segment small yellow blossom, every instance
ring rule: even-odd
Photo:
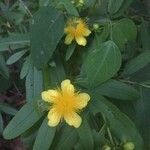
[[[73,127],[78,128],[81,124],[82,120],[80,116],[77,114],[81,111],[80,110],[87,106],[89,99],[90,101],[90,96],[86,93],[82,93],[76,92],[74,87],[71,83],[69,79],[62,81],[61,86],[61,88],[56,90],[51,89],[47,91],[42,92],[42,94],[41,95],[43,100],[49,103],[51,103],[50,109],[48,115],[48,125],[52,127],[57,126],[62,119],[63,119],[71,126],[75,126]]]
[[[85,46],[87,43],[87,41],[85,37],[89,36],[91,33],[91,32],[88,27],[88,26],[84,20],[75,18],[74,19],[70,19],[68,20],[66,28],[64,30],[65,34],[67,34],[66,38],[65,39],[65,44],[69,45],[74,40],[80,45]]]

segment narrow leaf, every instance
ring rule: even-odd
[[[7,114],[14,115],[18,112],[17,111],[15,108],[13,108],[5,103],[0,103],[0,111],[1,111]]]
[[[9,74],[8,69],[6,65],[5,60],[2,54],[0,54],[0,74],[5,78],[9,78]]]
[[[76,45],[74,44],[72,44],[68,46],[66,54],[66,61],[68,61],[74,52],[74,51],[76,47]]]
[[[20,51],[16,53],[9,57],[7,61],[7,65],[10,65],[18,61],[27,51],[25,50],[21,51]]]
[[[3,120],[1,112],[0,113],[0,136],[2,134],[3,130]]]
[[[0,42],[0,51],[5,51],[11,49],[9,48],[14,49],[21,48],[26,46],[29,45],[30,41],[29,36],[28,34],[15,34],[17,35],[12,35],[6,38],[1,39]]]
[[[80,140],[80,141],[84,147],[85,150],[90,150],[88,149],[93,150],[94,146],[94,143],[92,135],[92,131],[86,119],[84,117],[81,127],[80,126],[77,130]]]
[[[56,140],[55,138],[56,145],[52,146],[54,147],[54,150],[58,150],[62,149],[67,150],[73,149],[73,148],[75,145],[78,139],[77,133],[75,129],[68,126],[63,126],[60,130],[56,137],[55,136]]]
[[[20,79],[23,79],[28,73],[30,66],[30,57],[27,57],[24,63],[23,64],[22,68],[21,69],[20,75]]]
[[[21,108],[21,109],[10,122],[6,128],[5,129],[3,133],[4,138],[7,139],[11,139],[15,138],[23,133],[30,128],[41,118],[42,114],[39,112],[38,111],[33,104],[29,103],[28,103]]]
[[[142,48],[145,50],[150,50],[150,27],[149,22],[147,22],[143,20],[141,26],[141,31],[140,36],[141,34],[141,40]]]
[[[41,70],[37,70],[33,65],[31,61],[30,63],[29,70],[27,75],[26,78],[25,84],[26,88],[26,97],[27,101],[31,101],[35,99],[32,98],[40,96],[41,93],[43,89],[43,75]]]
[[[134,73],[138,71],[150,63],[150,51],[147,51],[143,53],[133,59],[127,63],[125,67],[124,74],[128,74],[129,75]]]
[[[42,150],[40,149],[45,150],[49,150],[50,146],[51,145],[55,134],[56,128],[48,126],[48,121],[47,117],[46,117],[41,126],[38,132],[35,142],[33,149],[34,150]]]

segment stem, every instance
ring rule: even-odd
[[[121,81],[125,83],[133,84],[134,85],[138,85],[146,88],[150,88],[150,85],[148,85],[136,82],[124,80],[120,79],[119,81]]]
[[[18,88],[15,82],[13,81],[14,88],[15,88],[20,96],[24,96],[22,94]]]
[[[100,129],[99,133],[102,133],[103,129],[104,130],[106,126],[106,124],[103,124],[102,128]]]
[[[32,13],[30,11],[27,6],[26,6],[22,0],[19,0],[19,1],[22,5],[26,11],[29,16],[32,17],[33,17]]]
[[[107,126],[107,131],[110,141],[111,145],[114,146],[115,146],[115,145],[111,132],[109,127]],[[102,113],[102,116],[104,120],[105,124],[103,125],[107,125],[107,122],[106,118]]]
[[[109,128],[110,127],[107,127],[107,131],[110,141],[113,146],[115,146],[114,140],[113,140],[111,132]]]

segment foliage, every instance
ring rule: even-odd
[[[13,139],[20,136],[26,144],[27,149],[58,150],[62,149],[69,150],[73,149],[77,150],[88,149],[92,150],[102,149],[106,150],[109,147],[115,150],[127,149],[128,145],[132,145],[137,150],[150,149],[150,122],[149,118],[150,112],[150,102],[149,100],[150,92],[150,5],[149,1],[135,0],[61,0],[48,0],[30,1],[14,0],[7,3],[5,0],[0,2],[0,37],[0,91],[5,91],[11,86],[11,82],[14,81],[18,83],[23,82],[19,87],[25,91],[26,103],[16,114],[4,130],[3,135],[4,139]],[[47,105],[41,100],[41,92],[48,89],[57,87],[61,81],[68,78],[71,79],[79,90],[84,91],[90,95],[91,99],[89,105],[81,113],[83,121],[81,126],[76,129],[67,125],[63,122],[56,127],[52,128],[47,125]],[[75,41],[69,46],[64,43],[64,30],[67,20],[72,17],[80,17],[86,20],[92,33],[87,39],[87,44],[85,47],[77,45]],[[0,111],[14,115],[15,110],[6,105],[0,104]],[[17,79],[13,77],[13,70],[10,68],[16,65],[18,70]],[[0,112],[0,133],[3,129],[2,116]]]

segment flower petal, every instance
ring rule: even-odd
[[[61,86],[61,90],[62,88],[63,93],[67,93],[66,92],[70,94],[74,94],[75,88],[74,90],[74,86],[71,84],[70,80],[66,79],[67,80],[62,81]]]
[[[75,126],[73,127],[77,128],[81,125],[82,121],[81,117],[77,114],[77,113],[73,112],[71,114],[64,116],[64,120],[71,126]]]
[[[53,103],[57,98],[58,97],[58,93],[57,90],[47,90],[49,91],[45,91],[41,93],[42,99],[47,102]]]
[[[85,46],[87,43],[86,39],[82,36],[78,36],[74,39],[76,39],[76,42],[80,45]]]
[[[71,34],[68,34],[65,39],[65,44],[70,45],[68,44],[72,44],[71,43],[74,38],[75,37]]]
[[[87,28],[85,28],[83,32],[84,37],[85,36],[89,36],[91,33],[91,31]]]
[[[61,116],[56,112],[54,108],[50,110],[48,114],[48,121],[49,119],[48,124],[49,126],[53,127],[58,125],[61,119]]]
[[[71,26],[69,26],[65,28],[64,31],[66,34],[72,34],[72,36],[75,32],[75,28]]]
[[[90,101],[90,96],[86,93],[80,93],[77,97],[77,101],[76,108],[78,109],[82,109],[87,106],[89,99]]]

